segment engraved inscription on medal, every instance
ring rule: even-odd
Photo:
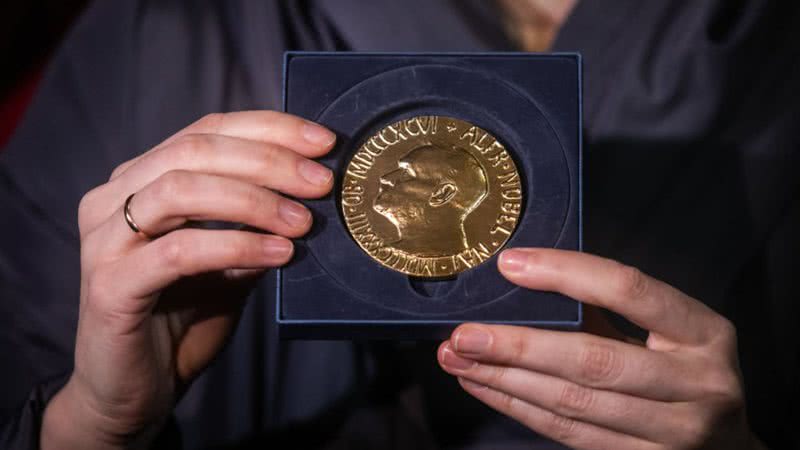
[[[430,278],[450,276],[479,265],[501,249],[516,228],[522,210],[523,190],[519,174],[513,160],[501,142],[484,130],[465,121],[443,116],[418,116],[388,125],[366,140],[357,150],[347,166],[342,185],[341,206],[346,225],[352,237],[370,257],[387,267],[409,275]]]

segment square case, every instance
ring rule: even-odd
[[[582,304],[559,294],[526,290],[506,281],[495,268],[497,255],[449,280],[425,280],[413,278],[380,265],[362,250],[347,231],[339,205],[345,166],[363,141],[386,125],[415,116],[436,115],[463,119],[489,132],[506,146],[520,172],[525,197],[519,221],[505,247],[548,247],[581,251],[581,162],[582,140],[581,107],[581,57],[574,54],[486,53],[407,53],[286,52],[284,63],[284,111],[318,122],[337,133],[337,142],[333,150],[319,161],[336,173],[333,191],[322,199],[302,200],[315,217],[311,233],[296,242],[294,259],[277,272],[276,315],[281,339],[444,339],[460,322],[473,321],[576,330],[582,323]]]

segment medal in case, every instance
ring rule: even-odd
[[[316,219],[310,234],[297,242],[294,261],[277,271],[276,317],[281,338],[324,339],[384,338],[405,339],[442,339],[460,322],[475,321],[570,329],[581,326],[581,304],[558,294],[532,291],[512,285],[497,272],[497,253],[508,247],[548,247],[581,250],[581,60],[577,54],[490,53],[486,54],[401,54],[334,52],[288,52],[284,68],[284,110],[317,122],[338,133],[337,146],[320,161],[335,171],[335,190],[326,198],[304,201]]]

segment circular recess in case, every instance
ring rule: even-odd
[[[504,81],[472,68],[431,64],[407,66],[380,73],[364,80],[339,95],[315,119],[338,133],[339,139],[333,151],[320,160],[338,173],[334,192],[341,191],[342,170],[364,139],[389,124],[410,117],[428,115],[448,116],[472,123],[496,136],[513,157],[521,175],[525,191],[523,211],[516,229],[506,246],[555,247],[561,239],[570,204],[571,175],[563,147],[551,125],[534,100]],[[344,289],[360,300],[385,309],[414,315],[435,317],[481,307],[496,301],[518,288],[504,279],[496,269],[496,255],[484,263],[462,273],[457,278],[438,282],[441,286],[421,285],[406,275],[382,266],[367,255],[350,237],[342,218],[338,195],[331,195],[325,198],[306,202],[315,212],[316,225],[306,240],[307,253]]]

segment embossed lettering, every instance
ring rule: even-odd
[[[514,187],[519,186],[519,182],[520,182],[518,173],[516,171],[506,172],[508,173],[501,174],[497,177],[501,182],[501,187]]]
[[[502,195],[503,199],[508,200],[521,200],[522,196],[522,192],[521,189],[517,188],[512,188],[510,189],[506,189],[502,191]]]
[[[344,221],[355,242],[378,263],[391,269],[414,276],[431,277],[449,276],[480,265],[501,249],[520,221],[524,191],[512,155],[493,135],[478,127],[453,117],[419,116],[396,122],[383,128],[367,138],[350,160],[340,192],[340,205]],[[445,129],[437,136],[440,119]]]
[[[488,161],[491,162],[493,167],[497,167],[498,165],[502,164],[503,161],[507,161],[510,158],[508,154],[505,150],[503,150],[494,155],[487,158]]]
[[[521,203],[517,202],[502,202],[501,206],[501,210],[505,213],[510,214],[514,214],[519,215],[521,207]]]

